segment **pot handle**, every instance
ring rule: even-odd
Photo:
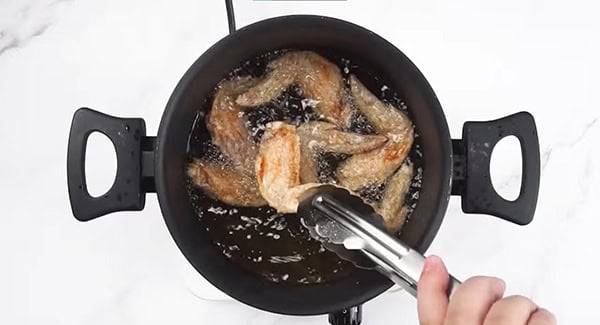
[[[495,120],[478,122],[466,122],[463,127],[463,140],[452,140],[453,148],[453,173],[452,194],[462,196],[462,208],[465,213],[479,213],[493,215],[519,225],[529,224],[533,218],[537,203],[540,179],[540,153],[538,136],[533,116],[527,112],[521,112]],[[522,177],[519,197],[513,201],[504,200],[495,190],[491,182],[490,171],[490,163],[491,155],[495,145],[503,138],[512,135],[517,137],[521,145],[522,163]]]
[[[146,132],[144,120],[139,118],[117,118],[86,108],[80,108],[74,113],[69,136],[67,155],[67,179],[70,201],[73,214],[78,221],[88,221],[107,214],[118,211],[138,211],[143,209],[145,204],[145,192],[154,191],[153,169],[152,171],[153,157],[154,137],[145,137]],[[103,196],[93,197],[89,194],[86,183],[85,170],[85,156],[88,137],[94,131],[101,132],[109,138],[115,147],[117,160],[117,168],[116,175],[113,185]]]

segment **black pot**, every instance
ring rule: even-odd
[[[72,123],[68,147],[68,186],[73,213],[78,220],[87,221],[112,212],[143,209],[146,192],[156,192],[164,219],[173,238],[184,255],[200,274],[225,293],[246,304],[271,312],[294,315],[310,315],[341,312],[331,318],[332,323],[340,323],[360,314],[360,309],[346,309],[364,303],[388,289],[393,283],[374,271],[358,270],[349,277],[329,283],[303,286],[291,286],[273,283],[228,261],[207,238],[204,227],[200,227],[185,187],[186,148],[190,132],[201,103],[210,97],[216,84],[229,72],[248,59],[269,51],[280,49],[308,49],[323,53],[338,53],[362,66],[361,79],[372,73],[398,92],[408,107],[410,116],[416,127],[422,147],[423,180],[419,202],[409,222],[404,227],[399,238],[421,253],[425,252],[434,238],[442,221],[451,195],[461,195],[463,212],[493,215],[520,225],[528,224],[532,220],[536,206],[540,175],[539,146],[534,118],[528,113],[522,112],[493,121],[464,123],[462,140],[451,140],[444,114],[433,90],[414,64],[401,52],[387,41],[366,29],[344,21],[320,16],[287,16],[262,21],[233,32],[206,51],[187,71],[175,89],[167,105],[156,137],[146,137],[143,119],[111,117],[85,108],[76,111]],[[111,139],[116,148],[118,163],[116,179],[111,189],[102,197],[92,198],[86,188],[84,164],[87,136],[94,131],[102,132]],[[491,152],[498,141],[508,135],[515,135],[521,143],[523,170],[520,196],[513,202],[500,197],[492,187],[489,171]]]

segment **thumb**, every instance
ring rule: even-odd
[[[446,268],[441,259],[436,256],[429,256],[425,261],[422,273],[417,286],[417,305],[419,320],[421,325],[443,325],[448,304],[447,289],[449,276]]]

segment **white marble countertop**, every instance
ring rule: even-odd
[[[0,196],[1,200],[0,237],[0,307],[1,324],[326,324],[326,317],[288,317],[262,312],[232,300],[209,285],[188,265],[167,232],[154,195],[149,195],[144,212],[114,214],[85,224],[75,221],[70,211],[66,186],[66,145],[72,115],[77,107],[88,106],[115,116],[144,117],[149,135],[155,134],[165,103],[182,74],[199,55],[228,32],[223,1],[162,0],[156,1],[4,0],[0,2],[0,104],[4,113],[0,121]],[[507,279],[509,294],[522,293],[555,312],[561,324],[596,324],[600,266],[598,256],[600,220],[596,206],[600,191],[600,154],[597,149],[600,127],[597,94],[600,84],[600,31],[599,8],[595,1],[499,1],[485,5],[478,1],[405,1],[277,2],[235,0],[239,27],[272,16],[297,13],[323,14],[349,20],[370,29],[392,42],[414,61],[431,83],[443,105],[453,137],[460,138],[463,121],[493,119],[525,109],[536,117],[542,153],[542,181],[535,221],[523,228],[489,216],[462,214],[459,198],[452,199],[444,222],[429,252],[441,255],[457,278],[486,273]],[[417,324],[415,300],[402,291],[392,290],[364,305],[364,324]],[[501,190],[516,193],[519,185],[519,162],[508,144],[496,151],[493,170]],[[99,148],[94,165],[101,171],[115,163]],[[101,172],[93,181],[111,180]]]

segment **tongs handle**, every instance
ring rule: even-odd
[[[416,297],[417,284],[423,269],[425,259],[423,255],[390,235],[382,224],[382,217],[376,213],[361,201],[349,196],[345,197],[346,204],[341,204],[336,197],[332,196],[328,193],[321,193],[314,198],[312,203],[315,208],[353,233],[362,240],[361,250],[378,265],[377,270]],[[448,296],[452,295],[460,283],[456,278],[449,275]],[[345,194],[339,191],[333,193]]]
[[[374,254],[370,253],[368,249],[362,251],[378,265],[377,270],[416,298],[417,296],[417,288],[418,280],[423,269],[425,257],[418,252],[412,249],[409,249],[408,253],[403,256],[396,255],[396,256],[390,259],[383,259]],[[448,298],[450,297],[461,283],[458,279],[451,275],[449,275],[449,279],[447,291]],[[389,251],[386,255],[393,256],[394,252]]]

